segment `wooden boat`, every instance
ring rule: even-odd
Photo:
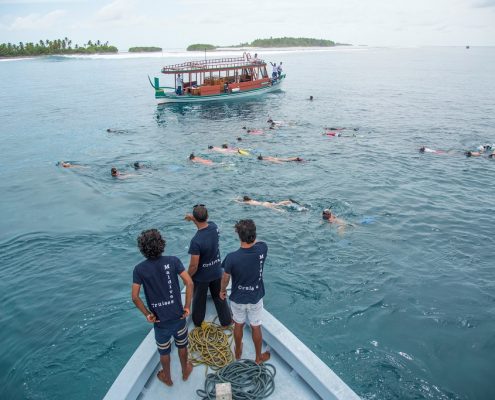
[[[234,57],[193,61],[163,67],[161,72],[166,75],[173,76],[175,86],[160,86],[160,79],[155,77],[153,82],[148,76],[151,85],[155,91],[155,97],[159,103],[185,103],[244,98],[278,90],[285,79],[285,73],[275,78],[268,73],[265,61],[260,59],[254,58],[248,53],[244,53],[242,57]],[[178,91],[176,83],[179,75],[183,82],[182,91]]]
[[[335,400],[359,400],[358,396],[324,363],[306,346],[281,323],[265,309],[263,317],[263,348],[270,347],[271,358],[268,362],[276,367],[275,390],[268,398],[275,400],[283,400],[294,399],[301,400],[312,399]],[[195,390],[203,389],[206,375],[206,366],[196,366],[186,382],[182,382],[180,364],[176,349],[172,349],[171,373],[174,384],[171,388],[159,381],[156,375],[161,368],[155,342],[153,328],[131,357],[105,396],[104,400],[151,400],[160,399],[187,400],[200,399]],[[254,359],[255,354],[250,332],[246,324],[243,343],[243,358]],[[212,321],[216,315],[215,307],[210,296],[207,302],[206,320]],[[194,328],[193,322],[189,320],[189,331]]]

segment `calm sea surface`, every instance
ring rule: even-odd
[[[270,245],[266,271],[266,307],[365,399],[495,399],[495,158],[467,158],[461,153],[485,143],[495,143],[495,48],[458,48],[382,49],[364,48],[262,55],[272,61],[283,61],[287,78],[284,90],[257,100],[195,105],[156,106],[146,74],[157,74],[162,65],[183,61],[187,57],[118,57],[70,58],[58,57],[0,62],[0,390],[2,399],[100,399],[150,328],[130,300],[132,268],[141,260],[135,239],[142,229],[157,227],[167,236],[167,252],[188,263],[187,248],[195,227],[182,219],[195,203],[205,203],[222,231],[222,255],[239,247],[232,225],[240,218],[253,218],[258,226],[258,236]],[[254,157],[208,153],[207,145],[235,144],[238,136],[243,138],[242,146],[257,154],[304,157],[306,163],[269,164]],[[244,195],[271,202],[294,198],[310,210],[281,212],[236,204],[234,198]],[[321,209],[329,207],[351,224],[341,236],[334,227],[321,221]],[[255,136],[246,134],[241,127],[266,128],[268,116],[286,123],[279,129]],[[191,164],[187,157],[192,151],[220,163],[212,167]],[[359,128],[343,131],[352,137],[323,137],[324,126]],[[137,175],[125,180],[113,180],[109,173],[112,166]],[[420,145],[451,151],[447,154],[418,154]],[[77,162],[88,168],[64,169],[54,165],[61,160]],[[149,166],[136,173],[130,165],[137,160]],[[122,131],[108,134],[107,128]]]

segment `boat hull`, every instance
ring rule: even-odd
[[[282,79],[278,80],[272,85],[255,89],[236,92],[202,96],[190,95],[187,94],[179,96],[173,92],[166,92],[162,90],[157,90],[155,94],[158,104],[171,103],[191,103],[215,101],[227,101],[237,99],[242,99],[257,96],[276,91],[281,90],[281,86],[285,77],[285,75]]]

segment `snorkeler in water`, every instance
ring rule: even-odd
[[[136,176],[135,174],[131,174],[125,173],[120,172],[117,168],[113,167],[111,169],[111,176],[115,178],[122,179],[126,179],[130,177]]]
[[[233,148],[228,146],[228,144],[222,144],[222,146],[220,147],[210,145],[209,144],[208,149],[211,150],[224,153],[236,153],[238,152],[238,148]]]
[[[268,208],[275,209],[278,211],[284,211],[279,207],[286,207],[297,206],[302,211],[307,209],[301,206],[297,201],[290,199],[277,202],[262,201],[254,200],[248,196],[243,196],[242,200],[236,198],[236,202],[256,206],[260,206]]]
[[[443,150],[436,150],[423,146],[419,148],[419,152],[422,153],[442,154],[444,154],[447,152]]]
[[[345,230],[345,227],[349,225],[346,221],[342,219],[335,216],[330,209],[324,209],[322,212],[322,218],[328,222],[337,225],[337,230],[339,234],[343,234]]]
[[[282,158],[267,156],[263,156],[260,154],[257,158],[258,160],[263,161],[267,161],[275,163],[292,162],[301,162],[305,161],[302,158],[298,157],[294,157]]]
[[[88,168],[81,165],[71,163],[71,162],[60,161],[55,164],[63,168]]]
[[[195,156],[194,153],[191,153],[189,157],[189,160],[195,163],[197,163],[209,165],[214,164],[213,161],[199,157]]]
[[[252,128],[248,128],[245,126],[241,129],[247,130],[245,131],[249,134],[255,135],[259,135],[263,134],[263,130],[262,129]]]

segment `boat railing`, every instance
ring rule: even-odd
[[[242,57],[227,57],[215,59],[208,59],[188,62],[164,66],[161,71],[164,73],[168,73],[193,70],[208,70],[228,68],[243,67],[264,64],[264,61],[259,59],[253,62],[249,53],[244,53]]]

